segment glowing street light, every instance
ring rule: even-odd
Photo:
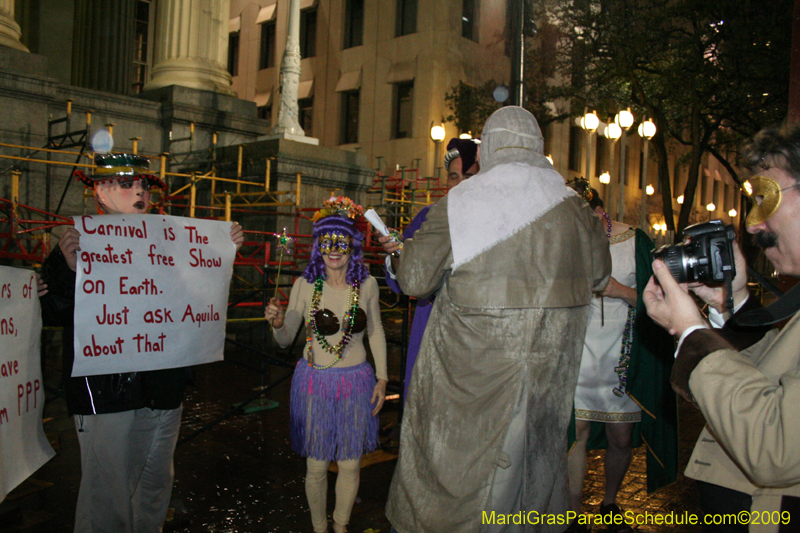
[[[431,139],[435,142],[434,161],[434,175],[438,180],[439,160],[439,146],[444,139],[446,134],[445,129],[442,125],[436,125],[431,127],[430,133]]]
[[[676,200],[679,205],[682,205],[684,202],[684,195],[680,195]]]
[[[609,184],[611,179],[610,176],[609,172],[605,171],[607,172],[604,172],[599,176],[599,180],[601,184],[607,185]]]
[[[621,140],[620,151],[620,169],[618,177],[619,188],[619,194],[617,210],[617,218],[622,221],[624,214],[624,187],[628,180],[627,167],[627,147],[626,143],[627,137],[624,133],[630,129],[634,122],[634,117],[629,108],[626,110],[622,110],[614,117],[614,125],[620,127],[620,136]]]
[[[615,141],[620,138],[622,133],[622,129],[617,124],[612,122],[612,123],[607,124],[603,134],[606,138],[610,140]]]
[[[629,108],[627,110],[623,110],[618,113],[615,117],[615,122],[621,129],[627,130],[633,125],[634,121],[634,117]]]
[[[587,113],[581,118],[580,123],[581,127],[587,132],[587,141],[586,164],[586,173],[585,177],[587,181],[590,181],[591,163],[591,151],[592,147],[591,142],[591,136],[597,129],[599,125],[599,120],[594,111],[591,113]]]
[[[728,214],[731,218],[735,218],[736,217],[738,213],[736,209],[733,208],[729,210]]]
[[[655,190],[652,185],[648,184],[646,187],[646,193],[648,196],[652,196],[654,194]]]
[[[649,141],[656,133],[656,127],[652,120],[648,119],[647,121],[643,122],[639,125],[638,130],[639,135]]]
[[[590,133],[594,133],[597,129],[599,125],[599,119],[593,110],[592,113],[588,113],[584,115],[581,119],[580,124],[583,129]]]
[[[611,180],[609,172],[606,172],[598,178],[604,185],[605,203],[607,207],[609,216],[615,216],[615,205],[612,197],[613,195],[613,188],[609,186]],[[622,133],[621,127],[612,121],[611,121],[604,127],[603,135],[613,143],[621,137]],[[611,145],[610,152],[611,156],[610,158],[612,169],[613,167],[614,147]],[[623,189],[618,188],[620,195],[624,195]],[[605,174],[607,181],[603,181]]]

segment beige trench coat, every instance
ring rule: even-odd
[[[685,473],[689,477],[753,495],[752,512],[779,511],[783,494],[800,498],[800,312],[780,330],[774,328],[760,341],[742,352],[729,349],[718,350],[705,357],[692,372],[689,382],[690,389],[707,422],[698,440]],[[750,532],[764,533],[778,531],[778,526],[773,523],[755,525],[751,523]],[[688,342],[694,333],[683,342]]]
[[[487,510],[492,472],[502,462],[501,451],[516,400],[523,390],[527,395],[526,464],[514,467],[523,468],[522,509],[556,513],[564,512],[568,505],[566,478],[566,431],[570,416],[592,291],[603,289],[609,278],[611,269],[608,241],[599,222],[582,199],[570,196],[534,222],[453,272],[447,212],[447,196],[433,207],[419,231],[405,243],[397,276],[404,293],[423,298],[438,290],[414,370],[401,433],[400,455],[391,487],[386,514],[399,533],[475,533],[481,529],[482,511]]]

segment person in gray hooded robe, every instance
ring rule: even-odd
[[[569,509],[566,473],[566,440],[592,292],[604,289],[612,270],[608,243],[600,221],[583,200],[573,192],[543,154],[543,139],[536,118],[521,107],[507,106],[495,112],[485,123],[480,150],[481,172],[455,187],[429,210],[426,222],[403,246],[397,277],[404,293],[423,299],[438,291],[422,344],[403,418],[399,456],[387,505],[387,516],[398,533],[463,533],[509,531],[563,531],[567,526],[563,513]],[[562,523],[549,526],[527,523],[537,519],[531,512],[562,514]]]

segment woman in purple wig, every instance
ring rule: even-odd
[[[327,492],[327,472],[330,461],[337,461],[339,471],[336,483],[336,503],[333,515],[333,531],[337,533],[345,532],[358,489],[361,455],[378,448],[378,414],[384,403],[387,380],[385,339],[380,317],[378,284],[365,267],[362,257],[363,232],[356,226],[364,210],[346,197],[331,197],[313,217],[313,248],[310,261],[302,276],[295,281],[285,313],[277,298],[271,299],[265,310],[265,318],[273,323],[273,335],[280,346],[285,347],[292,342],[300,325],[306,322],[306,347],[294,373],[291,390],[290,423],[292,450],[307,458],[306,490],[314,532],[321,533],[328,531],[326,508]],[[366,332],[376,366],[375,374],[367,361],[363,339]]]

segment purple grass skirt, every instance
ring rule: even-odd
[[[319,460],[337,461],[355,459],[376,449],[379,444],[378,434],[379,418],[370,414],[373,408],[370,402],[376,381],[372,368],[368,362],[351,367],[333,367],[323,370],[310,368],[306,359],[301,358],[295,369],[291,386],[290,419],[291,449],[304,457],[309,457]]]

